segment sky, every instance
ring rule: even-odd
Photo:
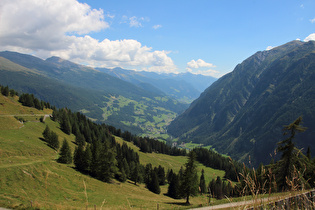
[[[315,0],[186,0],[53,0],[0,0],[0,51],[7,50],[30,54],[45,59],[52,56],[57,56],[77,63],[95,67],[103,67],[110,68],[119,67],[127,69],[151,71],[159,73],[182,73],[187,72],[212,76],[217,78],[233,70],[235,66],[256,52],[270,49],[296,39],[303,41],[315,40]]]

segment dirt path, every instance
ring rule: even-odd
[[[304,195],[310,192],[315,190],[313,189],[303,193],[298,193],[294,195],[288,195],[278,196],[280,195],[273,196],[266,198],[262,198],[255,200],[250,200],[244,201],[234,202],[223,204],[212,206],[203,207],[199,208],[195,208],[193,209],[202,210],[222,209],[247,209],[252,207],[255,205],[256,207],[260,205],[266,205],[270,203],[281,201],[292,197]]]
[[[48,114],[22,114],[8,115],[1,115],[0,113],[0,117],[20,117],[35,116],[41,116],[45,117],[43,119],[44,122],[48,116],[49,117],[51,116]]]
[[[42,159],[40,160],[36,160],[28,162],[22,163],[18,163],[8,164],[0,165],[0,169],[3,168],[7,168],[21,166],[31,165],[33,164],[47,161],[46,159]]]

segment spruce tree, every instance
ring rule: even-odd
[[[160,164],[157,170],[157,173],[159,181],[159,185],[165,185],[165,178],[166,180],[165,175],[165,171],[164,169]]]
[[[131,180],[134,181],[135,186],[136,185],[140,178],[140,171],[139,164],[135,162],[134,165],[134,166],[131,173]]]
[[[198,188],[198,181],[196,160],[196,155],[194,151],[191,151],[188,155],[188,160],[186,164],[185,165],[186,168],[185,169],[183,179],[182,189],[186,198],[186,204],[188,205],[190,204],[189,199],[189,197],[197,194]]]
[[[62,131],[67,134],[70,135],[71,133],[71,127],[69,118],[66,111],[63,111],[62,117],[60,125]]]
[[[168,193],[167,192],[168,196],[169,196],[175,199],[176,199],[180,198],[180,189],[179,176],[176,174],[172,172],[172,175],[169,176],[169,180]]]
[[[282,154],[281,158],[275,165],[275,171],[277,179],[278,189],[279,190],[285,190],[289,189],[289,187],[287,183],[287,180],[292,180],[294,173],[295,170],[300,170],[301,168],[304,164],[299,162],[302,160],[297,156],[300,154],[300,150],[295,147],[295,143],[293,141],[297,132],[303,132],[307,129],[300,125],[302,122],[302,117],[298,117],[294,122],[288,125],[284,126],[284,131],[283,136],[290,135],[284,140],[279,142],[278,144],[277,151],[282,152]]]
[[[204,169],[202,169],[202,173],[200,177],[199,188],[200,186],[200,192],[201,194],[206,193],[206,185],[204,175]]]
[[[59,155],[58,162],[61,163],[69,164],[72,163],[72,153],[67,140],[65,139],[64,138],[62,146],[60,150]]]
[[[83,157],[83,170],[86,171],[90,171],[91,167],[92,159],[92,154],[91,149],[89,145],[87,145],[84,152]]]
[[[47,124],[46,127],[42,134],[43,134],[44,139],[47,143],[49,140],[50,134],[51,132],[49,127],[48,126]]]
[[[100,163],[99,167],[100,167],[98,172],[99,172],[98,176],[101,180],[106,182],[110,182],[111,180],[117,172],[118,170],[116,156],[116,151],[115,153],[116,148],[109,148],[108,143],[106,142],[104,142],[102,150],[100,154]]]
[[[9,89],[7,85],[6,87],[4,87],[1,89],[2,95],[7,96],[9,96]]]
[[[149,190],[153,192],[153,193],[160,194],[161,190],[160,189],[158,176],[155,170],[152,170],[151,173],[151,179],[149,187]]]
[[[73,157],[73,161],[75,166],[78,171],[84,171],[85,167],[84,162],[84,152],[83,145],[81,144],[79,144],[77,148],[76,146]]]
[[[214,191],[215,194],[217,199],[222,199],[223,197],[223,184],[221,179],[218,175],[217,178],[215,182]]]
[[[48,145],[54,149],[57,150],[59,149],[59,144],[60,146],[59,142],[57,133],[56,133],[52,131],[51,131],[49,136]]]
[[[80,145],[84,146],[85,144],[85,139],[84,135],[79,132],[76,137],[75,139],[75,143],[78,145]]]

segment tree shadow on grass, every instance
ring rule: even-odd
[[[166,202],[164,203],[173,205],[184,206],[189,206],[192,204],[188,204],[185,202]]]

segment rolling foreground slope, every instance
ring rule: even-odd
[[[258,52],[235,67],[234,71],[224,76],[218,80],[202,93],[200,97],[192,103],[188,110],[175,119],[168,127],[168,132],[182,141],[200,143],[213,146],[217,151],[230,155],[236,160],[247,161],[250,155],[252,163],[257,166],[260,162],[269,163],[271,154],[277,146],[277,142],[283,140],[282,131],[283,125],[289,124],[299,116],[303,116],[304,126],[309,128],[297,137],[296,144],[298,148],[304,148],[304,153],[310,146],[311,152],[315,150],[314,132],[315,128],[315,42],[293,41],[268,51]]]
[[[68,165],[57,163],[58,153],[41,140],[42,134],[47,124],[58,136],[60,141],[66,138],[73,152],[74,146],[75,136],[66,134],[61,131],[59,124],[47,118],[44,123],[39,122],[39,117],[44,115],[51,114],[51,110],[46,109],[42,111],[27,107],[22,106],[17,102],[18,98],[6,97],[0,94],[0,207],[25,209],[30,207],[44,209],[92,209],[96,208],[111,209],[156,209],[157,205],[161,209],[167,209],[180,208],[185,201],[184,199],[176,200],[164,195],[167,191],[167,186],[163,186],[161,194],[158,195],[151,192],[141,184],[135,185],[129,181],[122,183],[114,180],[112,183],[105,183],[78,172],[74,169],[72,164]],[[173,168],[176,172],[186,161],[186,157],[176,157],[153,153],[149,154],[139,152],[139,148],[128,142],[128,146],[132,148],[138,152],[142,164],[150,163],[154,166],[161,165],[166,168]],[[224,177],[224,171],[214,170],[203,166],[199,163],[199,173],[201,168],[205,169],[207,181],[218,176]],[[193,208],[201,204],[206,204],[207,200],[205,196],[192,197]],[[26,122],[22,124],[13,116],[25,118]],[[120,138],[116,138],[119,143],[124,142]]]

